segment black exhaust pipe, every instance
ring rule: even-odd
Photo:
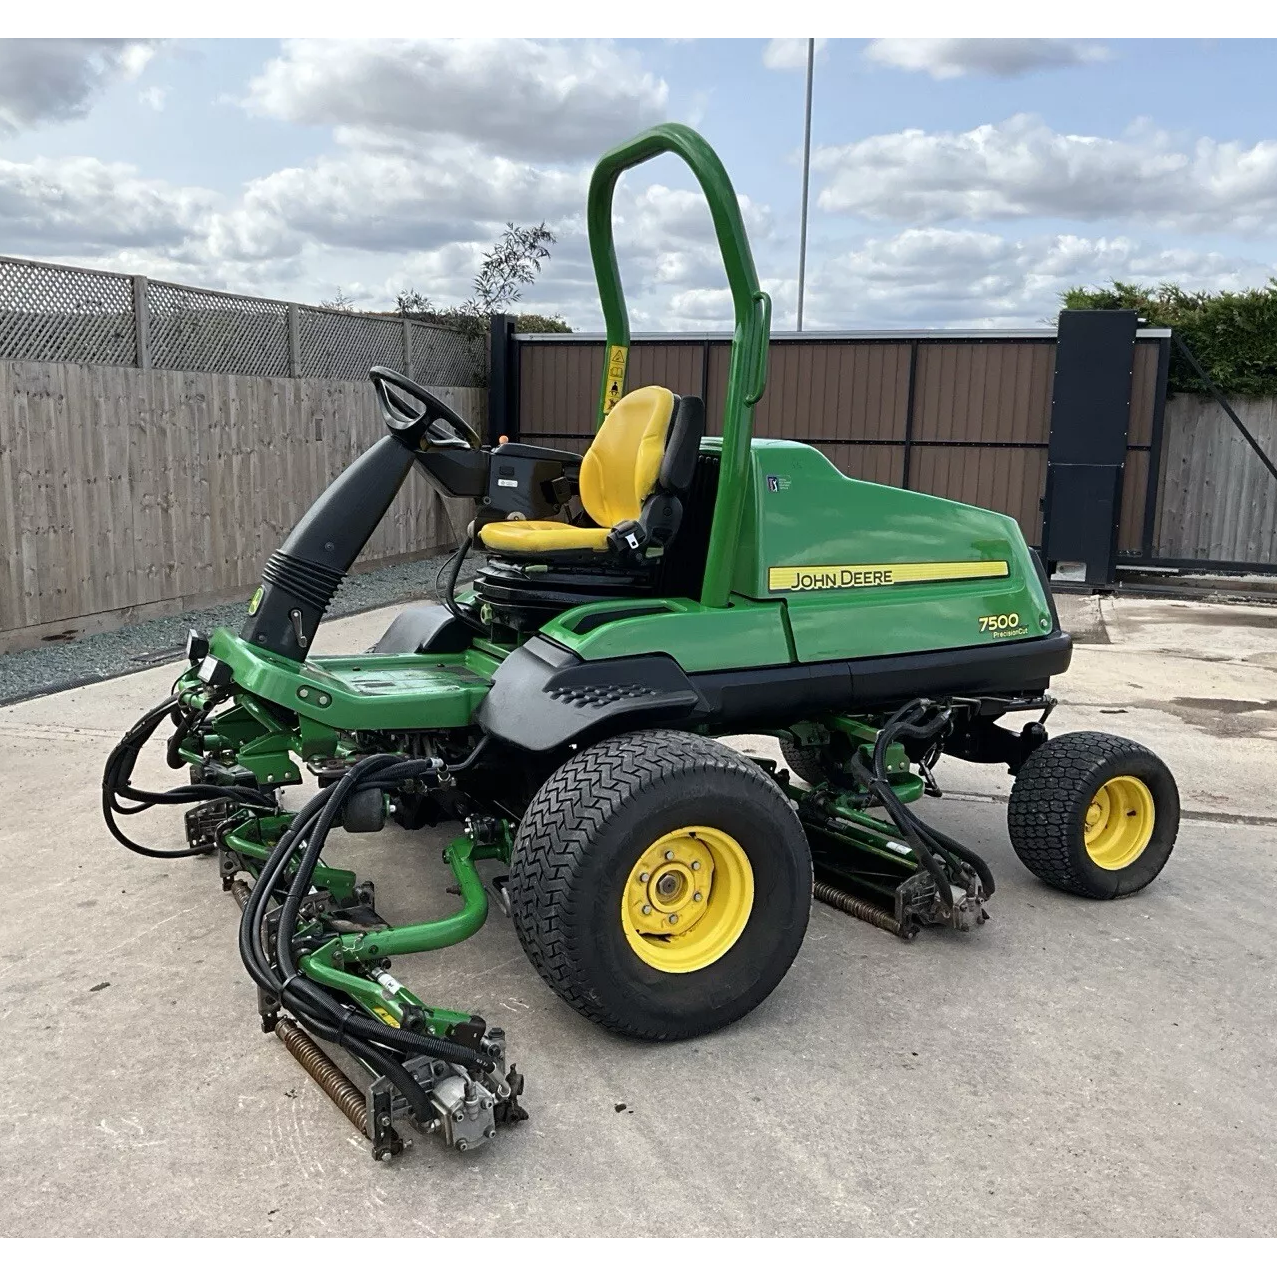
[[[337,589],[397,495],[413,465],[417,452],[390,434],[371,446],[324,491],[279,549],[268,560],[240,637],[253,645],[294,661],[303,662],[318,626]]]

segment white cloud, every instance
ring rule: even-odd
[[[96,98],[114,81],[135,79],[155,52],[158,42],[120,39],[0,39],[0,137],[41,125],[66,121],[86,115]]]
[[[1187,145],[1142,124],[1120,139],[1057,133],[1035,116],[1021,115],[961,133],[930,133],[916,129],[871,137],[843,146],[818,148],[812,166],[830,176],[817,201],[823,211],[905,222],[973,221],[1029,217],[1090,220],[1127,217],[1188,231],[1271,232],[1277,224],[1277,140],[1264,140],[1250,147],[1203,137]]]
[[[104,163],[88,156],[20,162],[0,161],[0,239],[8,250],[36,255],[51,253],[84,253],[95,249],[136,248],[182,250],[203,233],[217,198],[212,192],[194,187],[176,187],[164,181],[141,177],[132,165]]]
[[[716,245],[717,241],[707,203],[700,190],[672,189],[660,184],[652,184],[630,195],[627,185],[620,186],[615,202],[618,241],[636,243],[662,243],[667,246]],[[772,231],[771,209],[744,195],[738,195],[742,219],[751,238],[763,238]]]
[[[688,288],[670,298],[668,312],[674,328],[723,327],[729,324],[732,316],[732,301],[729,288]]]
[[[506,221],[552,221],[583,208],[588,175],[583,171],[540,166],[485,154],[478,146],[454,143],[420,150],[349,147],[320,157],[308,166],[283,169],[248,183],[239,206],[214,223],[215,251],[250,258],[296,253],[306,239],[330,246],[380,252],[420,252],[457,240],[468,240],[488,226],[498,227]]]
[[[138,99],[141,104],[157,112],[163,111],[166,104],[166,99],[169,91],[167,87],[151,86],[139,92]]]
[[[1263,283],[1274,268],[1273,263],[1187,249],[1168,249],[1124,237],[1037,236],[1015,239],[973,230],[911,229],[886,238],[865,240],[857,247],[821,262],[813,274],[807,309],[816,326],[928,325],[981,326],[988,324],[1032,325],[1052,318],[1060,309],[1059,294],[1070,286],[1102,284],[1113,278],[1151,284],[1172,279],[1191,289],[1240,288]]]
[[[763,53],[763,63],[767,68],[777,70],[805,70],[807,64],[808,48],[808,40],[799,38],[775,38],[768,41]],[[823,38],[816,38],[815,43],[815,54],[818,59],[829,42]]]
[[[252,110],[295,123],[356,127],[415,138],[452,137],[477,142],[503,156],[554,159],[589,158],[663,117],[669,91],[664,81],[644,70],[638,56],[605,42],[502,40],[327,41],[292,40],[250,85],[246,105]]]
[[[251,85],[250,108],[298,123],[330,127],[332,143],[311,160],[270,171],[223,195],[146,179],[130,166],[80,159],[0,164],[0,241],[16,252],[309,301],[341,289],[358,303],[381,309],[404,287],[412,285],[442,305],[467,298],[479,259],[507,222],[548,222],[559,239],[543,277],[527,293],[524,306],[594,318],[598,303],[583,221],[589,174],[599,151],[662,114],[667,90],[634,56],[610,45],[471,41],[329,43],[305,41],[290,43]],[[700,193],[639,184],[622,180],[615,199],[617,241],[636,313],[662,312],[670,292],[718,285],[723,279],[711,222]],[[743,216],[755,235],[770,234],[770,210],[742,196]],[[137,95],[156,110],[165,105],[165,90],[157,86]]]
[[[867,58],[880,64],[903,70],[928,72],[934,79],[950,79],[970,74],[1010,77],[1045,68],[1087,64],[1106,60],[1112,55],[1105,46],[1089,41],[1070,39],[916,38],[873,39],[863,52]]]
[[[12,251],[272,296],[318,301],[339,287],[359,304],[382,310],[407,285],[446,305],[465,299],[480,256],[508,220],[549,223],[559,243],[522,306],[597,327],[597,295],[585,231],[584,207],[590,168],[600,148],[644,124],[666,91],[636,60],[602,43],[568,67],[559,44],[537,45],[521,71],[488,42],[359,43],[343,68],[322,41],[293,44],[253,83],[252,108],[331,130],[331,141],[315,158],[265,174],[224,195],[152,179],[130,166],[83,158],[0,163],[0,241]],[[1034,324],[1055,314],[1060,291],[1075,284],[1173,279],[1190,288],[1241,287],[1264,282],[1276,264],[1109,232],[1138,220],[1184,231],[1257,232],[1277,226],[1277,140],[1252,145],[1174,138],[1142,123],[1116,139],[1057,133],[1035,117],[1019,116],[965,132],[906,130],[817,151],[821,210],[887,223],[870,238],[828,216],[815,225],[806,313],[816,326]],[[709,213],[699,192],[640,181],[640,172],[619,183],[615,199],[616,238],[634,329],[721,329],[730,325],[731,303]],[[761,271],[774,298],[777,328],[792,324],[794,237],[759,200],[741,195],[741,209]],[[945,222],[1018,219],[1099,224],[1092,236],[1007,232],[1005,227],[946,228]],[[508,74],[514,104],[461,94],[462,71],[471,64],[490,79]],[[118,54],[115,75],[125,78],[151,51]],[[163,106],[163,90],[147,90],[140,99]],[[437,68],[434,93],[422,89],[427,71]],[[380,74],[399,92],[378,89]]]

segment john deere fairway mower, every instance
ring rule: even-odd
[[[259,991],[261,1016],[385,1157],[397,1151],[405,1119],[464,1152],[526,1116],[501,1029],[418,997],[389,972],[392,958],[462,942],[485,922],[491,896],[509,915],[533,966],[566,1002],[602,1027],[640,1039],[669,1040],[712,1032],[755,1009],[783,978],[802,942],[813,896],[906,938],[929,925],[969,932],[984,921],[994,878],[982,858],[914,814],[942,754],[1007,767],[1016,778],[1008,812],[1011,844],[1028,869],[1056,889],[1102,900],[1143,889],[1165,865],[1178,830],[1178,791],[1165,765],[1139,744],[1091,731],[1047,739],[1048,683],[1071,659],[1041,566],[1009,516],[845,477],[812,446],[751,438],[753,407],[764,392],[770,321],[732,187],[714,151],[690,128],[665,124],[604,155],[593,176],[587,213],[607,332],[596,437],[584,456],[511,442],[487,449],[471,426],[427,390],[385,367],[370,371],[388,432],[331,485],[267,564],[241,631],[191,636],[189,670],[111,754],[103,780],[106,823],[128,847],[155,856],[210,854],[242,907],[239,952]],[[612,241],[612,192],[622,172],[665,151],[683,157],[705,190],[730,285],[736,321],[721,435],[707,436],[703,402],[653,385],[625,392],[629,328]],[[313,658],[313,637],[338,586],[414,466],[444,494],[476,500],[477,517],[452,563],[444,604],[406,609],[367,654]],[[385,920],[370,884],[322,859],[329,831],[375,832],[390,818],[409,830],[455,821],[458,833],[443,851],[462,903],[450,917],[407,924]],[[123,837],[116,818],[159,803],[187,804],[185,849],[159,852]],[[190,782],[161,795],[130,781],[140,748],[167,719],[169,764],[190,769]],[[746,733],[776,736],[787,766],[748,756],[717,738]],[[357,1087],[314,1040],[338,1043],[368,1074]],[[278,800],[309,771],[318,791],[295,812]],[[473,550],[486,558],[470,589],[456,591],[462,560]],[[1000,720],[1028,714],[1018,731]]]

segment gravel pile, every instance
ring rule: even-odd
[[[244,600],[170,617],[144,621],[106,633],[90,635],[66,642],[47,642],[34,649],[0,656],[0,705],[5,704],[131,672],[180,657],[191,628],[207,633],[219,625],[239,630],[250,589]],[[331,619],[402,602],[435,598],[435,577],[449,556],[406,562],[352,575],[342,583],[327,614]],[[476,562],[468,560],[460,577],[463,582],[472,577]]]

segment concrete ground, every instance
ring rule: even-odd
[[[1277,874],[1277,609],[1067,599],[1068,621],[1082,637],[1052,729],[1102,728],[1143,740],[1163,754],[1177,775],[1188,815],[1167,871],[1142,895],[1116,903],[1085,902],[1048,890],[1019,865],[1005,837],[1005,778],[988,769],[946,761],[938,778],[963,798],[930,805],[930,817],[988,857],[999,882],[990,924],[972,936],[926,933],[911,945],[816,904],[802,954],[775,994],[748,1019],[709,1039],[659,1048],[611,1038],[573,1013],[540,982],[501,915],[463,947],[396,962],[396,974],[429,1000],[478,1011],[507,1030],[533,1119],[472,1156],[451,1155],[427,1137],[395,1163],[375,1165],[350,1127],[256,1019],[252,986],[235,953],[236,911],[207,859],[158,862],[129,855],[102,828],[98,785],[103,759],[123,728],[165,693],[177,667],[158,669],[0,709],[0,859],[10,898],[0,929],[0,1232],[7,1234],[1183,1234],[1270,1234],[1277,1230],[1277,1049],[1272,910]],[[333,838],[332,859],[375,877],[383,910],[400,920],[448,911],[438,832]],[[387,625],[390,613],[371,613],[325,626],[326,650],[359,650]],[[176,843],[181,823],[172,812],[143,827]]]

